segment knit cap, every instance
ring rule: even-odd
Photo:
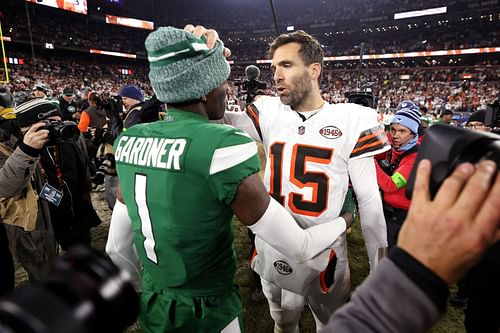
[[[405,101],[400,102],[396,109],[396,112],[400,111],[402,109],[409,109],[413,110],[418,111],[420,112],[420,108],[413,102],[409,100],[405,100]]]
[[[41,83],[36,83],[33,88],[32,90],[34,91],[37,90],[41,91],[46,94],[47,94],[49,89],[48,88],[45,84]]]
[[[61,116],[57,106],[48,100],[38,98],[30,100],[19,105],[15,109],[17,126],[24,127],[29,126],[41,120],[46,119],[51,116],[57,115]]]
[[[419,109],[420,108],[410,101],[402,101],[398,107],[396,113],[391,120],[390,124],[399,124],[404,126],[408,128],[412,132],[417,135],[418,129],[420,125],[420,119],[421,115]]]
[[[479,122],[484,123],[485,121],[486,115],[486,111],[484,110],[478,110],[471,114],[467,121],[467,124],[471,122]]]
[[[159,29],[149,34],[145,42],[150,67],[149,78],[158,100],[168,103],[179,103],[199,99],[226,81],[230,73],[230,67],[223,54],[224,47],[222,41],[218,41],[212,50],[207,47],[205,37],[197,38],[192,33],[173,27],[160,27]]]
[[[137,87],[133,85],[125,85],[120,92],[120,97],[126,97],[140,101],[144,101],[144,96],[141,90]]]

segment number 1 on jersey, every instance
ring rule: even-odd
[[[144,247],[147,258],[156,264],[158,263],[157,256],[155,250],[155,241],[153,233],[151,220],[147,203],[147,176],[142,174],[136,174],[135,179],[135,199],[137,207],[138,214],[140,218],[141,224],[141,230],[142,234],[145,238],[144,243]]]

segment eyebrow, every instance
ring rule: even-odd
[[[295,63],[291,60],[282,60],[276,64],[271,64],[271,69],[275,69],[278,66],[282,66],[288,64],[293,64]]]

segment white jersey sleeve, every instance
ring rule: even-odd
[[[222,120],[222,123],[230,125],[240,129],[244,131],[252,137],[255,141],[262,142],[262,137],[259,126],[258,121],[258,112],[253,105],[247,105],[247,112],[242,112],[226,111],[224,116]]]
[[[134,233],[132,228],[132,224],[127,211],[126,205],[118,200],[116,200],[112,214],[108,233],[108,237],[105,249],[106,253],[110,257],[114,264],[124,271],[128,273],[135,290],[140,293],[142,289],[141,274],[141,265],[134,242]]]
[[[386,225],[380,196],[377,182],[375,164],[373,157],[366,157],[368,158],[351,159],[348,166],[351,182],[358,201],[363,238],[364,238],[370,265],[370,270],[373,271],[380,260],[386,255],[387,241],[387,236]]]
[[[349,111],[353,117],[351,121],[353,125],[357,136],[355,144],[352,148],[350,154],[350,159],[355,159],[375,155],[381,153],[390,149],[387,137],[382,126],[378,123],[377,114],[373,109],[355,104],[345,104],[349,107]]]

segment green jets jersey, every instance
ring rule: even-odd
[[[121,135],[115,142],[115,155],[122,192],[135,233],[135,244],[146,273],[157,287],[185,294],[200,295],[211,295],[229,290],[232,286],[236,264],[233,247],[232,212],[230,205],[242,180],[260,170],[256,144],[246,133],[229,126],[210,123],[207,119],[197,114],[173,109],[168,111],[165,121],[133,126]]]

